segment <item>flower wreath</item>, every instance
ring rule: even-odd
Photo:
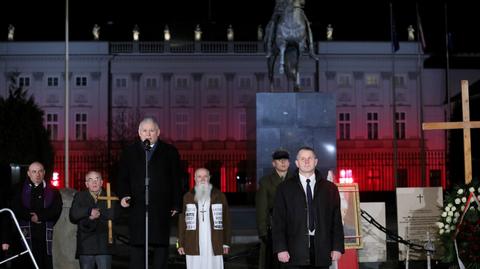
[[[439,237],[445,250],[444,257],[444,262],[452,262],[457,260],[457,256],[455,248],[455,238],[457,243],[459,257],[465,264],[469,268],[480,268],[480,207],[478,203],[480,200],[480,184],[473,182],[469,184],[465,184],[454,187],[453,191],[445,195],[443,210],[439,222],[437,221]]]

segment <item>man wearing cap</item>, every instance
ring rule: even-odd
[[[259,258],[259,269],[278,268],[278,262],[273,257],[271,235],[271,219],[274,202],[274,198],[277,187],[282,181],[290,176],[288,172],[289,166],[289,153],[283,149],[277,149],[272,155],[272,166],[274,168],[270,174],[262,177],[259,184],[259,188],[256,195],[256,204],[257,226],[258,234],[261,241],[261,246]]]

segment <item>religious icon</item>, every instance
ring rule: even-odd
[[[354,183],[355,184],[337,184],[339,191],[340,198],[341,202],[341,213],[343,226],[344,230],[345,246],[346,249],[355,249],[362,248],[362,243],[360,231],[361,231],[360,211],[359,194],[358,184]]]

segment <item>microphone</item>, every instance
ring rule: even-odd
[[[149,139],[145,139],[143,142],[143,147],[144,145],[145,150],[149,151],[151,148],[151,144]]]

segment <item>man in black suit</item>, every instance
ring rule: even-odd
[[[139,125],[139,134],[140,140],[131,145],[124,150],[121,157],[118,181],[118,192],[121,206],[129,209],[129,228],[131,249],[130,254],[130,268],[145,268],[145,261],[144,257],[145,245],[145,165],[146,154],[148,159],[149,193],[149,205],[148,209],[149,217],[149,246],[154,248],[153,261],[154,269],[166,268],[167,264],[170,230],[170,219],[181,209],[181,189],[182,185],[179,153],[175,147],[159,140],[160,130],[157,122],[152,118],[144,118]],[[148,140],[152,147],[146,151],[144,140]]]
[[[308,147],[302,147],[297,154],[296,165],[299,169],[291,179],[284,181],[278,186],[274,204],[272,230],[274,251],[277,255],[279,261],[289,268],[328,268],[332,261],[338,260],[344,252],[344,238],[340,207],[340,199],[338,189],[335,184],[323,178],[315,168],[318,162],[314,150]]]

